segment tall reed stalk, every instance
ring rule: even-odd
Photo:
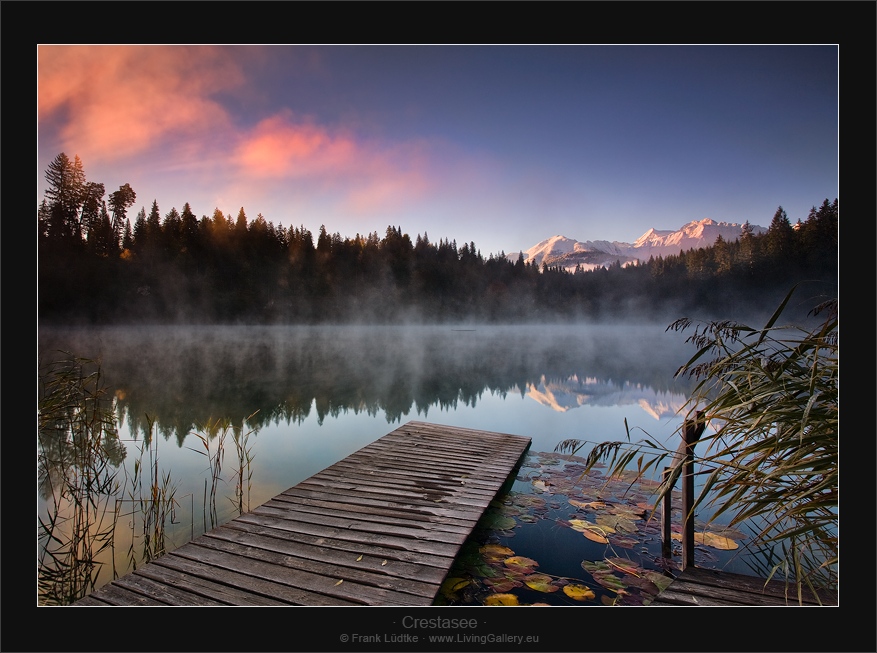
[[[200,432],[191,433],[201,444],[200,448],[187,447],[204,456],[207,461],[203,505],[204,531],[215,527],[220,523],[216,503],[220,481],[225,482],[222,476],[226,443],[230,433],[235,449],[237,464],[232,477],[235,483],[235,498],[229,498],[239,514],[249,509],[249,499],[252,486],[252,461],[254,457],[249,439],[257,431],[253,429],[245,431],[244,426],[258,411],[245,418],[241,426],[233,425],[229,418],[210,419],[200,427]]]
[[[68,604],[86,595],[94,589],[102,563],[98,559],[113,547],[116,522],[118,518],[115,499],[119,491],[118,468],[126,454],[116,431],[112,402],[101,383],[100,366],[93,362],[64,352],[65,358],[40,367],[38,407],[38,474],[39,490],[44,504],[38,515],[38,597],[42,604]]]
[[[158,438],[153,437],[154,420],[147,414],[146,419],[149,437],[144,437],[139,448],[138,458],[133,462],[133,474],[128,480],[128,501],[134,506],[131,515],[132,535],[128,553],[129,564],[135,570],[139,564],[145,564],[166,552],[166,523],[174,523],[176,503],[176,486],[171,480],[170,471],[163,474],[159,471]],[[139,551],[136,542],[139,537],[140,542]],[[120,505],[125,500],[118,500]]]
[[[694,419],[700,410],[714,431],[702,437],[695,451],[705,479],[695,505],[712,509],[711,521],[727,513],[732,526],[745,523],[756,525],[753,549],[761,557],[766,578],[781,577],[795,588],[800,601],[802,589],[837,589],[838,576],[838,304],[836,298],[820,304],[810,314],[821,321],[814,329],[777,323],[795,291],[793,287],[763,328],[728,321],[699,324],[687,341],[698,347],[697,353],[676,373],[699,379],[685,407],[687,419]],[[636,462],[638,474],[660,469],[661,462],[675,454],[647,439],[633,444],[629,442],[602,442],[588,454],[588,467],[607,460],[613,474]],[[658,491],[659,499],[669,491],[679,474],[681,464],[676,464]],[[581,441],[568,440],[558,444],[558,451],[576,452],[584,445]],[[684,331],[694,323],[683,318],[670,325],[667,330]]]

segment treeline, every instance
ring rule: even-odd
[[[502,251],[485,257],[473,242],[431,241],[426,233],[412,238],[398,226],[388,226],[385,232],[345,237],[321,227],[316,236],[304,226],[287,228],[267,220],[260,214],[250,220],[242,207],[235,218],[218,210],[197,219],[188,203],[162,215],[156,201],[132,218],[127,213],[136,200],[136,193],[127,183],[107,196],[103,183],[87,182],[81,161],[59,153],[44,175],[50,186],[38,208],[39,248],[39,316],[46,323],[305,323],[336,322],[549,321],[561,319],[675,319],[680,311],[721,309],[732,301],[756,304],[761,296],[769,299],[802,279],[826,282],[828,294],[836,290],[838,205],[826,200],[793,226],[780,206],[766,234],[754,235],[748,227],[736,242],[717,241],[713,247],[653,259],[641,265],[572,271],[510,259]]]

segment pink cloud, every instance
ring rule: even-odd
[[[325,128],[312,124],[295,124],[289,120],[287,112],[261,121],[249,134],[243,136],[235,154],[235,160],[247,175],[291,178],[349,172],[363,155],[352,137],[344,135],[332,135]]]
[[[363,140],[343,129],[334,131],[311,122],[296,122],[290,112],[283,112],[262,121],[249,133],[243,136],[232,160],[241,166],[241,173],[256,179],[273,178],[279,180],[307,179],[322,191],[335,193],[338,204],[343,208],[357,213],[389,208],[421,197],[433,186],[430,182],[428,148],[424,143],[389,144]]]
[[[243,75],[228,50],[213,47],[163,46],[40,46],[38,52],[38,115],[41,126],[57,121],[61,147],[89,158],[109,160],[132,155],[152,148],[169,136],[201,135],[228,126],[227,111],[211,96],[216,92],[233,88],[243,83]]]

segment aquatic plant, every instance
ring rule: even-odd
[[[699,379],[684,408],[687,420],[697,420],[699,412],[712,428],[697,442],[696,458],[705,479],[694,505],[712,509],[711,521],[727,513],[731,527],[745,522],[758,525],[750,547],[762,557],[766,578],[784,578],[800,597],[802,589],[836,589],[838,554],[838,299],[825,300],[809,313],[819,322],[814,328],[777,324],[795,291],[793,287],[764,326],[756,329],[733,321],[699,323],[687,341],[698,347],[697,353],[677,371],[677,376],[686,375]],[[635,463],[639,475],[659,469],[659,465],[675,454],[648,439],[631,444],[629,431],[627,442],[600,442],[586,457],[589,468],[598,462],[609,462],[610,474],[619,473]],[[677,460],[658,491],[658,501],[673,487],[682,465]],[[586,443],[569,439],[558,445],[558,451],[577,452]],[[683,332],[695,324],[685,317],[671,324],[667,330]]]
[[[40,367],[38,407],[38,478],[40,495],[45,504],[38,514],[38,594],[40,602],[46,604],[67,604],[84,596],[94,589],[101,564],[99,557],[113,547],[117,510],[116,496],[119,492],[118,468],[125,456],[124,446],[120,443],[113,415],[112,401],[101,384],[100,367],[92,361],[64,352],[64,357]]]

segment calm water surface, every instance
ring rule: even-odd
[[[676,449],[675,435],[690,381],[672,379],[675,371],[695,353],[680,334],[664,332],[666,325],[552,326],[511,327],[180,327],[76,329],[40,329],[39,352],[42,363],[63,356],[62,351],[100,361],[103,379],[113,399],[124,457],[121,467],[130,478],[135,460],[148,458],[161,475],[168,474],[176,490],[172,524],[167,523],[166,546],[170,550],[244,510],[255,507],[412,419],[532,437],[531,452],[550,452],[567,437],[597,441],[626,439],[625,419],[633,441],[646,436]],[[541,559],[542,571],[564,575],[581,574],[582,551],[593,543],[553,527],[528,526],[517,531],[515,553]],[[209,509],[210,457],[216,455],[219,439],[208,426],[227,419],[250,450],[249,487],[241,494],[234,471],[241,462],[229,431],[214,496],[215,514]],[[115,573],[130,571],[129,544],[137,541],[137,517],[133,512],[116,525]],[[112,559],[100,571],[98,585],[113,579]],[[532,492],[531,476],[515,482],[515,493]],[[566,502],[553,518],[569,517]],[[45,497],[38,496],[39,510],[45,512]],[[556,559],[558,572],[546,571]]]

